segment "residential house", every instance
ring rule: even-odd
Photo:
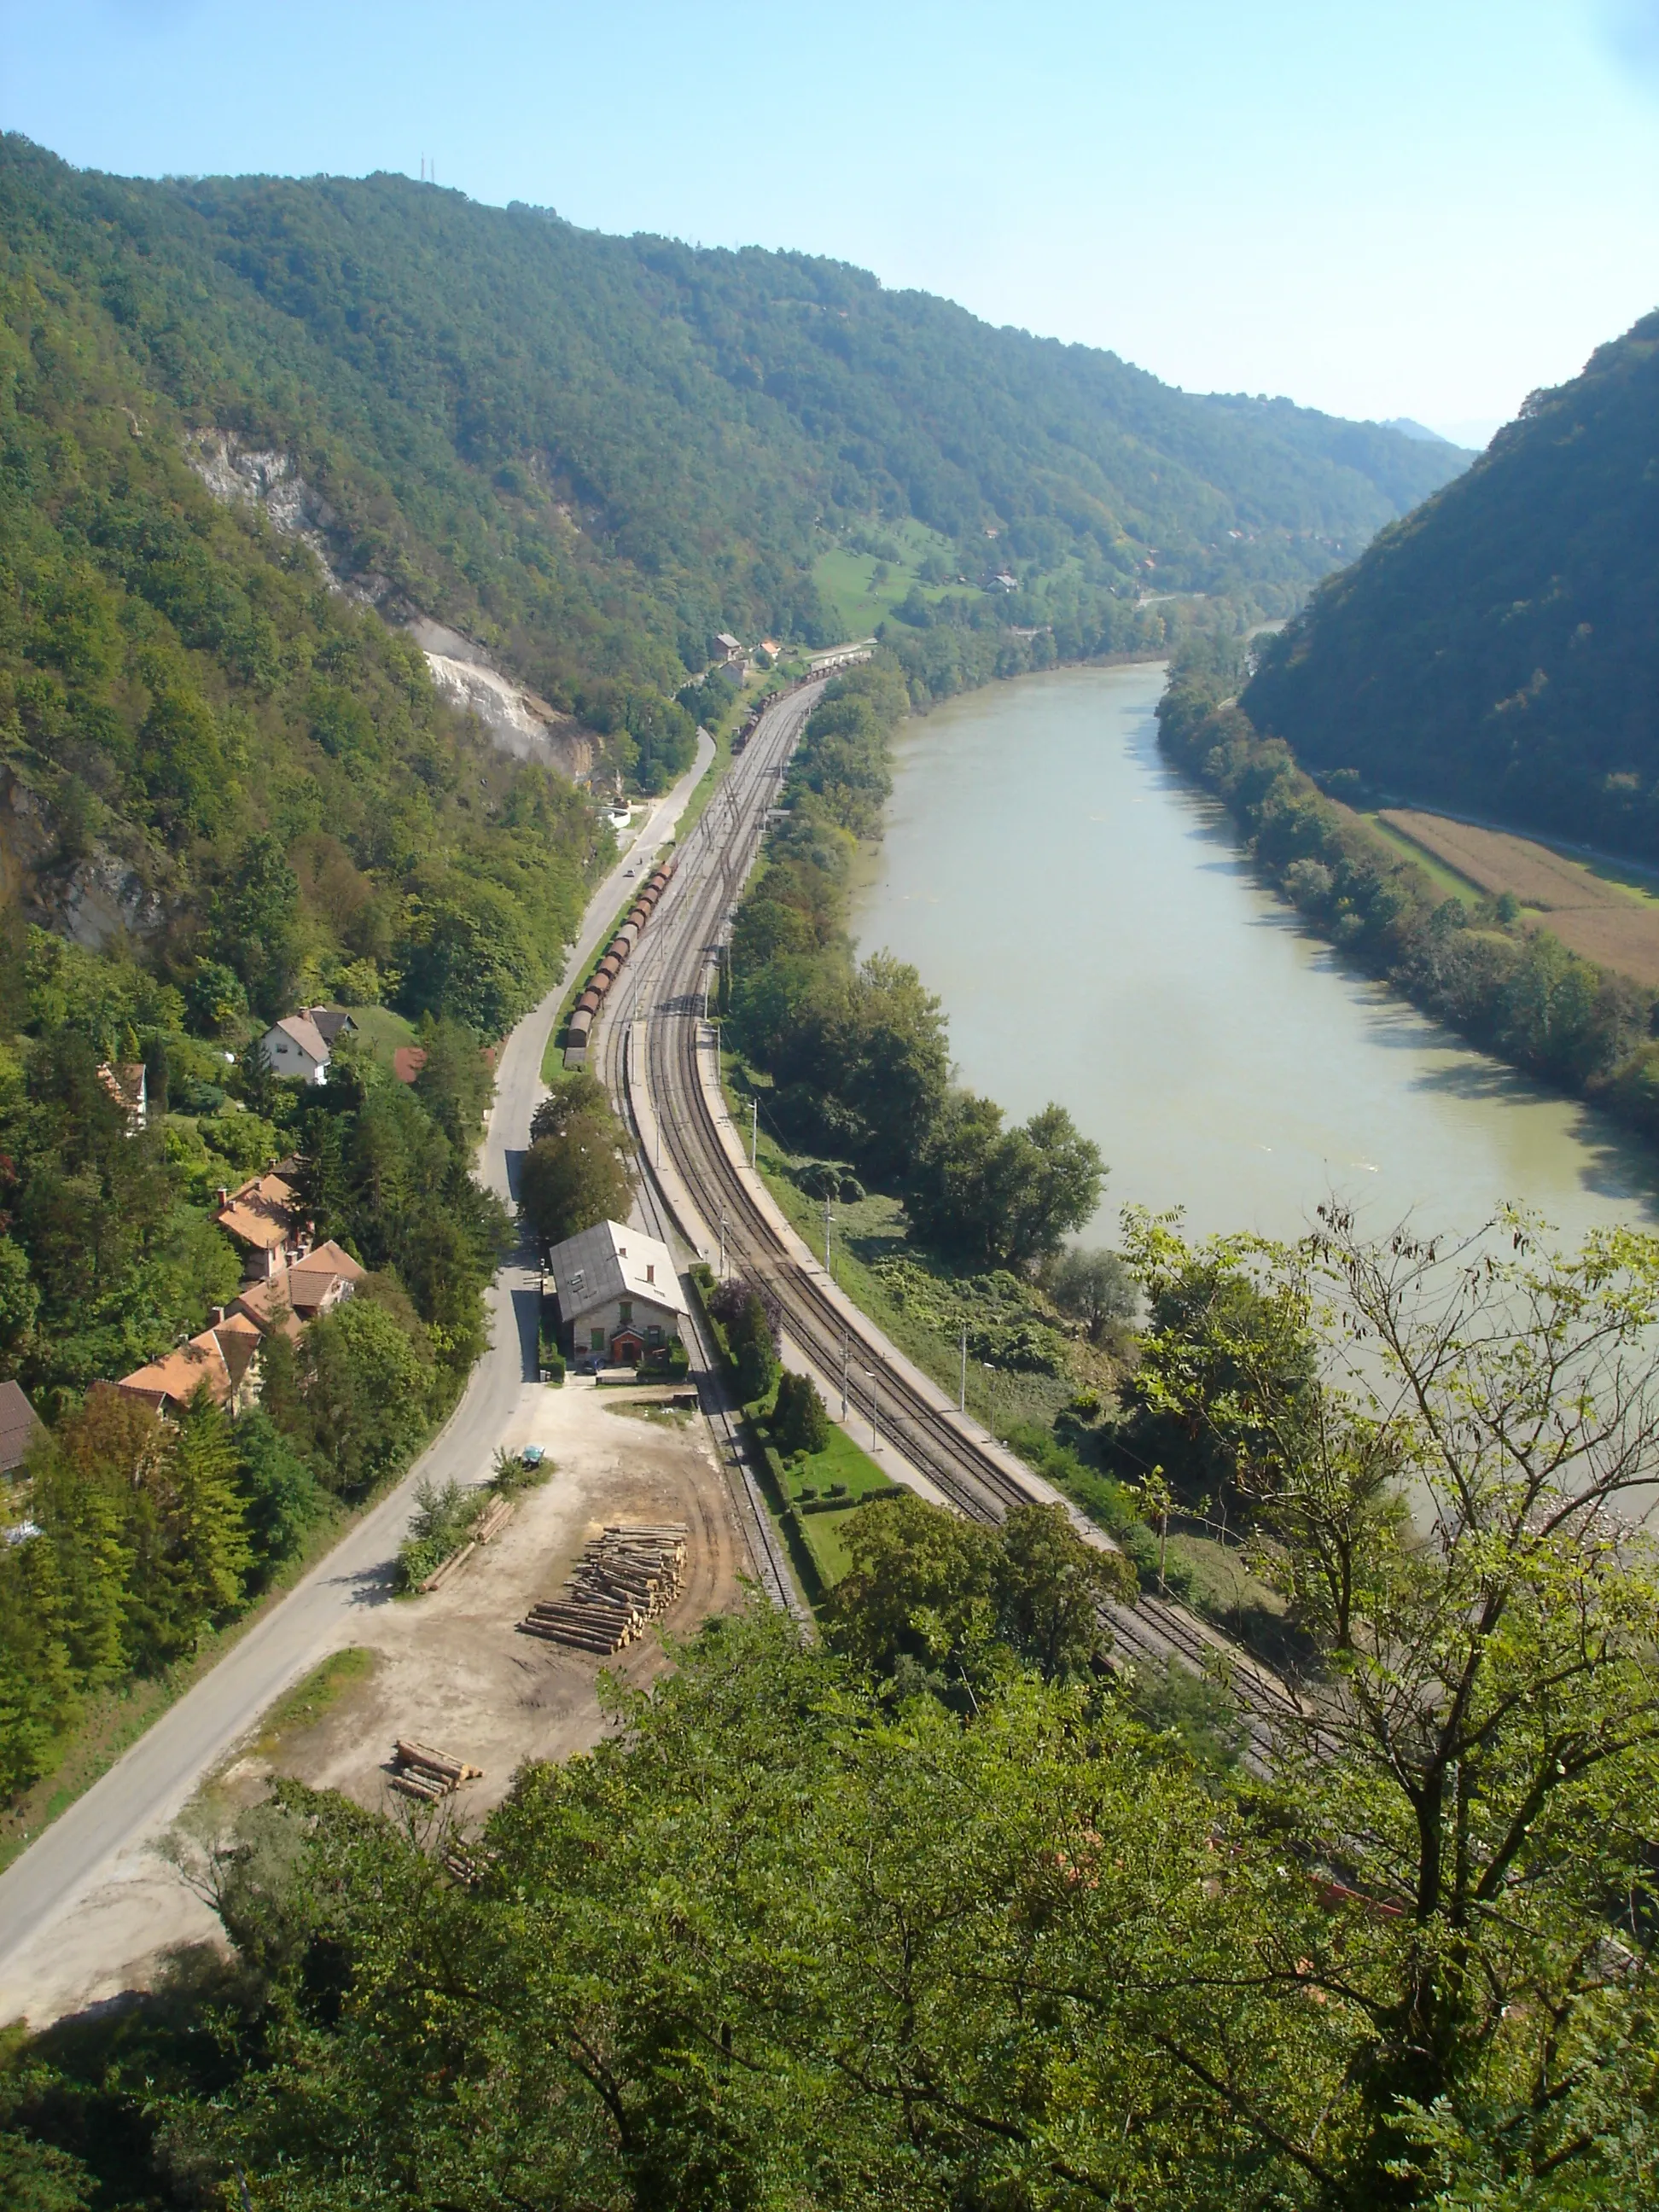
[[[252,1322],[264,1336],[277,1332],[294,1340],[306,1325],[351,1296],[367,1274],[361,1264],[332,1240],[313,1247],[301,1259],[245,1286],[231,1310]]]
[[[715,641],[720,651],[722,659],[728,663],[741,660],[744,657],[744,649],[738,639],[729,633],[718,633]]]
[[[123,1110],[130,1133],[147,1127],[149,1106],[147,1073],[143,1062],[101,1063],[96,1071],[99,1081],[109,1097]]]
[[[21,1466],[36,1436],[44,1432],[44,1425],[21,1389],[15,1380],[0,1381],[0,1478],[9,1477]]]
[[[243,1249],[245,1279],[251,1280],[267,1279],[299,1261],[310,1247],[310,1224],[302,1219],[299,1195],[280,1175],[272,1170],[248,1181],[234,1191],[221,1188],[216,1220]]]
[[[671,1254],[665,1244],[629,1226],[607,1219],[555,1246],[548,1262],[557,1298],[562,1339],[571,1355],[604,1358],[614,1364],[635,1364],[646,1352],[680,1338],[687,1307]]]
[[[308,1012],[282,1018],[260,1038],[260,1055],[265,1066],[276,1076],[314,1084],[325,1081],[331,1058],[330,1045]]]
[[[124,1394],[143,1400],[164,1414],[177,1414],[204,1383],[214,1402],[236,1416],[258,1401],[260,1330],[245,1316],[234,1312],[221,1316],[210,1328],[120,1380],[115,1387]]]
[[[330,1050],[342,1035],[356,1035],[357,1024],[349,1012],[343,1008],[314,1006],[301,1010],[304,1017],[311,1020]]]

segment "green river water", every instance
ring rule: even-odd
[[[1112,1171],[1089,1241],[1113,1241],[1121,1206],[1182,1206],[1190,1229],[1296,1235],[1327,1195],[1341,1196],[1374,1231],[1410,1215],[1425,1231],[1474,1227],[1506,1198],[1537,1209],[1571,1243],[1598,1222],[1659,1226],[1659,1159],[1595,1112],[1551,1094],[1460,1041],[1343,963],[1255,879],[1224,813],[1167,767],[1157,748],[1153,709],[1164,678],[1161,665],[1065,672],[991,685],[911,722],[900,737],[884,842],[856,902],[854,927],[863,950],[884,945],[915,965],[945,1006],[960,1077],[1022,1119],[1053,1097],[1100,1144]]]

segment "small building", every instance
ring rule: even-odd
[[[115,1387],[124,1394],[143,1401],[164,1415],[174,1415],[186,1407],[204,1383],[214,1402],[236,1416],[258,1401],[260,1329],[244,1316],[234,1312],[223,1316],[212,1327],[120,1380]]]
[[[298,1193],[278,1173],[271,1170],[232,1190],[220,1188],[216,1221],[244,1249],[246,1278],[252,1280],[266,1279],[299,1262],[309,1247],[310,1224],[303,1220]]]
[[[397,1079],[412,1086],[426,1063],[428,1054],[425,1048],[414,1045],[396,1047],[392,1055],[392,1069]]]
[[[635,1364],[647,1352],[679,1340],[687,1308],[672,1255],[665,1244],[634,1228],[607,1219],[555,1246],[548,1263],[556,1296],[562,1342],[570,1356],[603,1358],[615,1364]]]
[[[263,1035],[259,1048],[264,1064],[276,1076],[313,1084],[325,1081],[331,1058],[331,1047],[309,1012],[283,1017]]]
[[[10,1477],[23,1463],[36,1437],[44,1432],[44,1425],[19,1384],[14,1380],[0,1381],[0,1478]]]
[[[264,1336],[277,1332],[292,1340],[297,1338],[305,1326],[350,1297],[365,1277],[366,1269],[332,1240],[312,1248],[301,1259],[245,1286],[231,1310],[253,1323]]]
[[[814,677],[827,673],[840,667],[851,665],[870,660],[875,649],[877,640],[868,639],[827,649],[808,655],[808,673]]]
[[[718,633],[715,639],[723,660],[728,663],[741,660],[744,656],[744,648],[737,637],[729,633]]]
[[[1007,570],[999,571],[993,578],[988,588],[992,591],[1007,593],[1017,592],[1019,588],[1018,579]]]
[[[308,1018],[317,1029],[324,1042],[331,1049],[342,1035],[356,1035],[358,1026],[348,1009],[322,1006],[314,1006],[302,1010],[303,1018]]]
[[[98,1079],[110,1098],[123,1111],[130,1133],[147,1127],[149,1106],[147,1073],[143,1062],[101,1063],[97,1069]]]

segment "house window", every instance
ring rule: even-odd
[[[605,1348],[605,1332],[602,1327],[596,1327],[590,1329],[590,1349],[595,1352],[603,1352]]]
[[[632,1324],[632,1303],[630,1299],[620,1299],[618,1304],[618,1327],[626,1328]]]
[[[663,1333],[659,1325],[651,1324],[647,1328],[647,1342],[653,1346],[658,1346],[662,1343]]]

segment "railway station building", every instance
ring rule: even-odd
[[[664,1243],[629,1225],[606,1219],[552,1248],[548,1267],[557,1299],[560,1338],[567,1355],[576,1359],[599,1359],[613,1364],[635,1364],[648,1352],[680,1339],[687,1309],[672,1255]]]

